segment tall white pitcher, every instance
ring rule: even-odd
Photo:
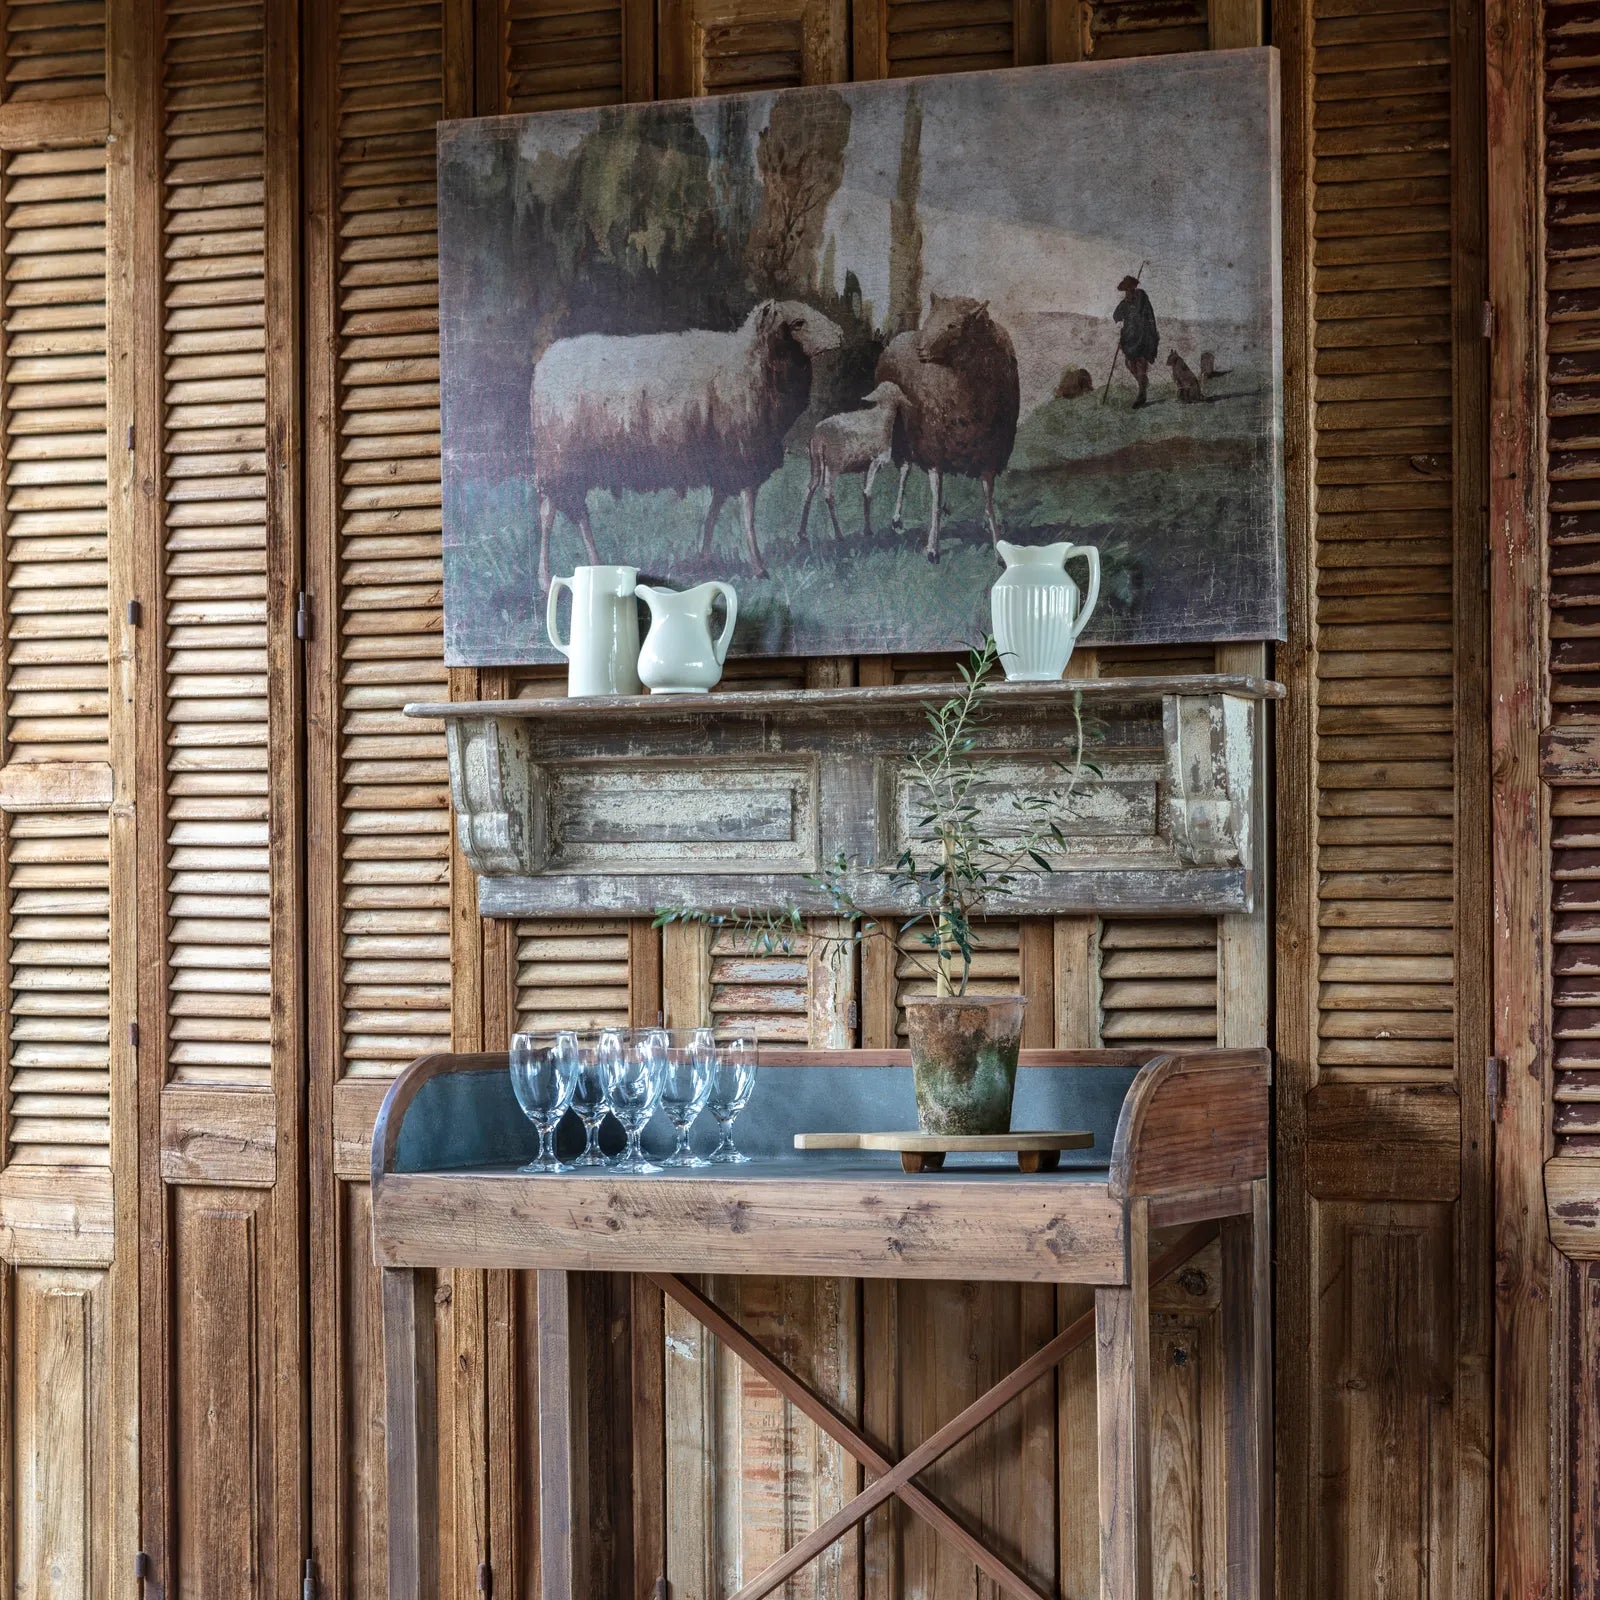
[[[601,565],[576,567],[571,579],[556,577],[548,597],[546,623],[550,642],[569,662],[569,696],[636,695],[641,692],[638,671],[640,644],[636,595],[637,569],[631,566]],[[557,633],[557,601],[563,588],[571,594],[570,635],[564,639]]]

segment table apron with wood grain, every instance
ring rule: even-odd
[[[847,1154],[770,1155],[743,1168],[630,1178],[605,1170],[529,1176],[515,1170],[517,1123],[502,1114],[506,1056],[428,1056],[407,1069],[388,1094],[373,1139],[373,1230],[383,1289],[389,1447],[389,1580],[391,1600],[431,1600],[438,1592],[432,1272],[457,1268],[518,1269],[538,1272],[540,1574],[545,1600],[587,1600],[586,1509],[574,1500],[574,1461],[582,1457],[571,1377],[575,1272],[642,1272],[836,1440],[871,1476],[864,1490],[731,1598],[759,1600],[892,1496],[933,1525],[1002,1590],[1026,1600],[1049,1598],[919,1485],[918,1476],[995,1412],[1092,1337],[1096,1359],[1101,1600],[1147,1600],[1153,1593],[1150,1449],[1150,1285],[1221,1233],[1226,1565],[1229,1600],[1258,1600],[1268,1585],[1270,1250],[1266,1172],[1269,1059],[1265,1051],[1210,1050],[1150,1057],[1138,1071],[1121,1105],[1108,1166],[1034,1174],[991,1168],[907,1176],[889,1158]],[[688,1275],[775,1272],[801,1276],[971,1279],[1092,1285],[1094,1308],[898,1462],[699,1292]],[[1152,1258],[1151,1232],[1184,1229]],[[1089,1062],[1096,1052],[1060,1053],[1063,1062]]]

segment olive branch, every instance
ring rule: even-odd
[[[1020,837],[1001,841],[991,836],[974,792],[983,772],[973,753],[989,712],[984,691],[1000,661],[997,645],[991,636],[960,665],[961,689],[943,703],[922,706],[930,729],[927,743],[906,756],[922,801],[915,823],[923,836],[901,852],[890,881],[914,900],[914,910],[895,926],[869,916],[856,904],[848,882],[856,866],[841,853],[823,872],[807,875],[807,883],[827,898],[833,917],[846,926],[842,933],[812,933],[836,963],[871,938],[885,938],[898,948],[901,937],[914,931],[922,951],[905,951],[923,974],[933,977],[938,996],[965,994],[980,936],[976,923],[992,901],[1015,893],[1024,876],[1053,870],[1044,849],[1068,849],[1057,817],[1085,775],[1099,777],[1099,770],[1084,758],[1088,735],[1080,695],[1073,697],[1074,742],[1070,760],[1055,758],[1052,765],[1068,776],[1064,791],[1052,796],[1013,793],[1010,807],[1026,823]],[[801,910],[792,904],[779,911],[739,907],[720,913],[679,906],[657,910],[654,927],[686,922],[739,933],[756,954],[789,953],[807,932]]]

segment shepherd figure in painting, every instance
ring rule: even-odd
[[[987,300],[933,294],[928,323],[922,329],[895,336],[877,364],[877,380],[898,385],[907,402],[896,418],[892,455],[901,469],[892,526],[900,531],[907,474],[915,465],[928,473],[931,507],[925,552],[930,562],[938,563],[942,510],[942,479],[947,472],[980,479],[983,490],[986,523],[992,541],[998,541],[999,526],[994,499],[995,479],[1008,463],[1015,443],[1020,407],[1020,386],[1016,352],[1007,330],[991,315]]]
[[[842,332],[832,320],[800,302],[767,300],[757,305],[734,333],[700,330],[631,336],[591,334],[555,341],[535,363],[531,392],[532,439],[540,534],[539,583],[542,594],[550,589],[550,539],[557,511],[577,525],[590,562],[600,563],[586,504],[590,489],[642,492],[710,487],[710,501],[702,529],[701,553],[710,553],[719,512],[729,495],[738,494],[751,567],[756,576],[767,575],[757,541],[755,514],[757,490],[783,463],[785,435],[810,403],[813,358],[840,345]]]
[[[1128,274],[1118,284],[1124,297],[1113,312],[1114,321],[1121,325],[1119,344],[1127,369],[1138,385],[1134,408],[1146,406],[1149,368],[1158,354],[1159,334],[1152,305],[1138,278]]]

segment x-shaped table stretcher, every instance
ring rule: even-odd
[[[761,1600],[888,1500],[896,1497],[948,1539],[997,1584],[1022,1600],[1051,1600],[1032,1581],[987,1546],[915,1482],[916,1477],[1090,1339],[1096,1326],[1093,1308],[1083,1314],[900,1460],[894,1463],[853,1424],[694,1287],[677,1275],[651,1273],[648,1280],[695,1318],[872,1474],[874,1481],[735,1593],[730,1600]],[[1178,1268],[1217,1234],[1215,1223],[1195,1227],[1151,1264],[1149,1280],[1153,1285]]]

